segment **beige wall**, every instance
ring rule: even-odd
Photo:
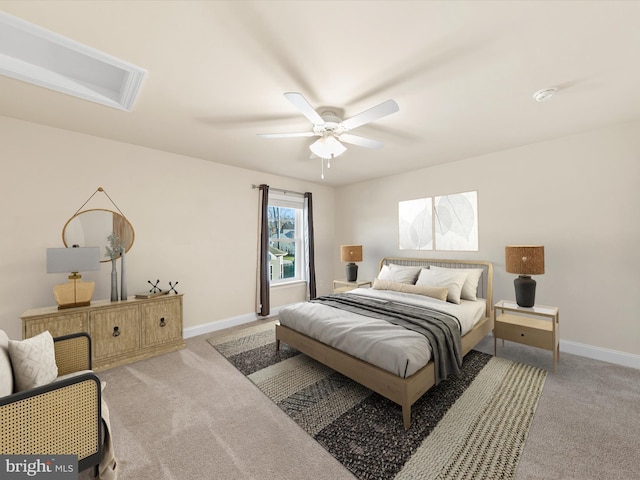
[[[379,257],[396,255],[428,257],[428,252],[398,251],[398,201],[470,190],[478,190],[480,247],[478,252],[435,252],[430,254],[440,258],[467,258],[491,260],[495,265],[494,300],[513,299],[513,275],[504,272],[504,246],[508,244],[543,244],[545,248],[546,273],[535,277],[538,283],[536,299],[537,303],[559,306],[562,340],[636,355],[640,354],[640,256],[636,253],[640,243],[640,121],[620,126],[536,144],[401,175],[344,187],[337,190],[336,203],[341,208],[336,224],[337,242],[363,244],[364,261],[360,266],[360,279],[374,277]],[[336,262],[336,270],[343,266]]]
[[[51,287],[66,280],[66,274],[46,274],[46,248],[62,246],[61,233],[64,224],[101,185],[135,227],[135,243],[127,258],[127,280],[129,294],[148,290],[147,280],[160,279],[164,289],[170,281],[179,281],[178,291],[184,294],[184,322],[186,328],[235,317],[250,315],[255,311],[256,248],[258,195],[252,184],[266,183],[274,187],[313,192],[317,258],[334,258],[334,190],[328,187],[231,167],[6,118],[0,117],[2,171],[0,185],[4,205],[0,251],[0,326],[13,338],[20,338],[20,315],[27,309],[55,304]],[[100,272],[85,272],[82,278],[96,281],[95,298],[110,298],[110,265],[105,263]],[[304,299],[304,288],[282,287],[273,293],[272,308]],[[317,262],[319,293],[328,293],[333,277],[333,262]],[[85,208],[114,208],[104,194],[97,194]]]
[[[0,117],[2,175],[0,181],[4,203],[3,228],[0,237],[0,326],[14,338],[20,338],[20,314],[30,308],[53,304],[52,286],[67,280],[63,274],[45,274],[45,248],[61,244],[61,228],[98,186],[103,186],[136,228],[136,242],[128,258],[129,294],[148,289],[147,280],[179,281],[178,291],[185,294],[185,328],[193,328],[237,317],[248,318],[254,311],[257,215],[257,193],[250,185],[265,182],[274,187],[313,191],[319,294],[329,293],[332,279],[344,277],[344,267],[339,261],[338,246],[343,243],[362,243],[365,249],[359,279],[372,278],[382,255],[428,256],[427,252],[398,251],[397,201],[468,190],[479,191],[480,252],[434,252],[434,257],[487,259],[495,263],[495,300],[513,297],[513,275],[504,272],[504,245],[511,243],[541,243],[546,247],[546,272],[538,280],[537,302],[560,307],[562,341],[596,347],[640,356],[640,323],[638,319],[640,283],[640,259],[635,253],[639,240],[640,122],[536,144],[414,172],[337,189],[236,168]],[[305,298],[301,285],[281,288],[271,294],[273,308]],[[105,264],[100,272],[86,272],[83,278],[97,281],[95,298],[109,298],[109,266]],[[112,208],[105,195],[99,194],[86,207]]]

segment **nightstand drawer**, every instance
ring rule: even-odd
[[[496,323],[495,328],[495,333],[496,337],[506,340],[546,349],[553,350],[553,340],[550,332],[541,332],[541,331],[529,328],[505,324],[501,325]]]
[[[494,328],[493,332],[494,340],[494,355],[497,355],[497,339],[505,340],[548,350],[553,351],[553,370],[555,374],[560,353],[559,344],[559,312],[557,307],[538,305],[531,307],[521,307],[513,302],[502,300],[494,305]]]
[[[549,350],[555,349],[552,327],[551,321],[527,319],[528,323],[533,323],[536,325],[523,325],[523,317],[505,314],[500,316],[495,320],[494,331],[494,335],[498,338]]]

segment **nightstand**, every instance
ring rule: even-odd
[[[497,339],[507,340],[531,346],[553,351],[553,372],[556,373],[556,368],[559,357],[559,311],[557,307],[537,305],[529,308],[521,307],[514,302],[502,300],[494,305],[494,355],[497,355]]]
[[[357,281],[337,280],[333,280],[333,293],[340,293],[345,292],[361,287],[366,286],[371,287],[373,282],[369,281]]]

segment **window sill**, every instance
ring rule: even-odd
[[[291,287],[307,284],[305,280],[291,280],[293,281],[289,281],[274,283],[270,283],[270,288]]]

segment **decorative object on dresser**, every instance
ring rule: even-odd
[[[100,270],[99,254],[99,247],[77,247],[73,248],[47,248],[47,273],[71,273],[69,276],[69,282],[65,284],[56,285],[53,290],[54,296],[59,309],[81,306],[88,306],[93,296],[95,286],[95,282],[82,282],[80,272],[89,271],[96,271]]]
[[[118,292],[117,271],[116,262],[117,257],[124,259],[124,248],[119,238],[115,232],[112,232],[108,237],[109,245],[105,247],[106,251],[106,257],[110,258],[112,264],[111,277],[111,301],[118,301],[119,297]],[[123,291],[122,300],[126,300],[126,293]],[[123,285],[124,287],[124,270],[122,273]],[[124,268],[124,260],[122,265]]]
[[[162,289],[158,287],[158,284],[161,282],[159,281],[161,280],[157,279],[154,285],[149,279],[148,282],[152,287],[152,288],[149,292],[154,294],[158,293],[162,293]]]
[[[516,299],[517,304],[522,307],[533,307],[535,304],[536,281],[529,275],[537,275],[545,273],[544,256],[544,246],[536,245],[507,245],[505,248],[505,256],[506,272],[518,274],[520,276],[514,280]]]
[[[362,262],[362,245],[341,245],[341,262],[347,262],[346,269],[346,277],[348,282],[355,282],[357,279],[358,267],[355,262]]]
[[[183,295],[163,295],[145,299],[131,299],[126,302],[112,302],[108,300],[94,301],[91,306],[68,309],[60,311],[53,307],[46,307],[29,310],[22,315],[23,338],[28,338],[47,330],[55,337],[84,331],[90,335],[93,347],[91,355],[94,370],[98,371],[180,349],[185,346],[183,338]]]

